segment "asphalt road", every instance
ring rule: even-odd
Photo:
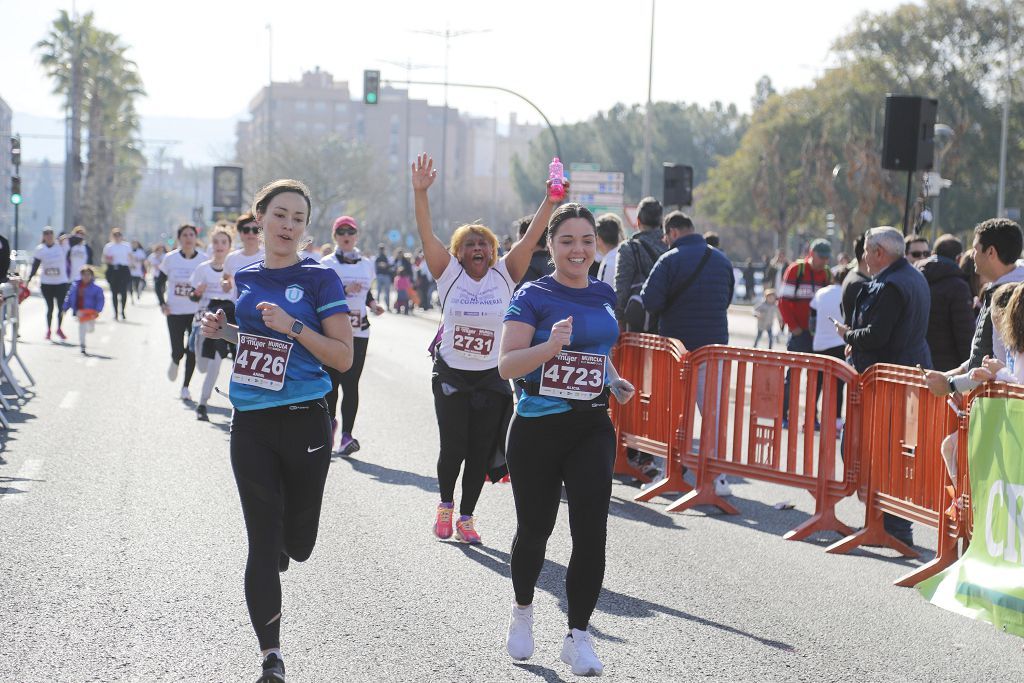
[[[32,397],[12,416],[13,429],[0,439],[0,607],[4,681],[252,681],[260,662],[241,593],[246,539],[228,459],[228,402],[215,395],[209,424],[198,423],[167,378],[168,336],[150,291],[142,304],[128,307],[128,323],[99,322],[87,359],[73,346],[42,341],[42,301],[35,296],[24,306],[21,354],[38,380]],[[613,487],[605,588],[591,625],[611,680],[902,681],[1017,680],[1023,641],[929,605],[915,591],[890,585],[914,564],[885,551],[833,556],[822,551],[831,535],[804,542],[785,542],[780,535],[810,515],[813,500],[805,493],[753,482],[733,483],[738,518],[707,509],[666,516],[664,499],[634,505],[635,486],[621,481]],[[434,540],[428,532],[437,498],[435,472],[437,437],[425,350],[436,325],[430,318],[386,316],[375,323],[363,380],[362,405],[356,431],[363,447],[354,459],[333,464],[326,492],[318,546],[311,559],[284,574],[283,647],[291,681],[551,681],[575,679],[558,657],[565,626],[564,570],[571,548],[564,509],[552,538],[536,601],[537,652],[528,664],[514,664],[503,650],[511,592],[507,555],[515,524],[510,486],[487,485],[477,513],[485,545],[473,548]],[[840,505],[840,516],[855,527],[863,522],[863,508],[852,499]],[[752,338],[753,320],[737,313],[734,339]],[[935,534],[917,530],[918,543],[934,549]],[[797,504],[791,511],[772,508],[783,499]]]

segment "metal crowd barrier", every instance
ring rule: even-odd
[[[18,297],[19,290],[16,284],[8,282],[0,285],[0,335],[0,380],[10,385],[17,400],[24,400],[26,396],[25,390],[14,374],[12,367],[14,360],[19,365],[29,384],[34,386],[35,380],[17,351],[20,317],[20,309]],[[10,426],[6,414],[15,407],[4,393],[0,391],[0,424],[6,430]]]

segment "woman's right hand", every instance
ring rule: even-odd
[[[161,312],[166,316],[170,315],[168,303],[167,305],[166,303],[160,306]]]
[[[226,323],[226,314],[221,308],[214,312],[207,311],[201,318],[201,331],[204,337],[211,339],[220,339]]]
[[[573,317],[569,316],[568,318],[556,322],[552,327],[550,335],[547,343],[552,347],[555,355],[565,347],[569,345],[571,341]]]
[[[433,159],[428,155],[424,153],[417,156],[416,162],[412,164],[412,184],[414,191],[426,191],[433,183],[437,175],[437,170],[433,168]]]

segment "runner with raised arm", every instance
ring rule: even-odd
[[[440,498],[432,531],[438,539],[448,539],[453,535],[452,520],[456,480],[462,470],[462,497],[455,532],[459,541],[475,544],[482,542],[473,516],[491,461],[504,434],[501,428],[511,400],[510,386],[498,376],[497,364],[503,317],[516,284],[526,272],[535,245],[557,201],[546,196],[526,233],[503,258],[498,258],[498,241],[492,231],[482,224],[463,225],[455,231],[448,247],[433,232],[427,191],[437,175],[430,157],[421,153],[412,167],[416,222],[427,266],[436,283],[442,309],[441,331],[433,347],[434,362],[432,386],[440,436],[440,447],[437,468]]]
[[[611,392],[621,404],[629,401],[635,391],[631,384],[617,375],[609,356],[619,332],[615,314],[615,292],[608,284],[587,275],[596,253],[596,229],[594,217],[586,207],[572,202],[556,209],[548,226],[548,244],[556,271],[522,287],[513,298],[505,318],[498,368],[503,378],[515,380],[519,399],[508,435],[507,457],[517,516],[517,530],[512,546],[510,565],[515,598],[507,639],[507,651],[516,660],[528,659],[535,649],[532,631],[534,589],[544,562],[547,541],[554,527],[564,485],[569,511],[572,552],[565,576],[569,632],[564,638],[561,657],[576,675],[600,675],[603,669],[587,629],[603,583],[607,524],[615,449],[615,432],[608,414],[608,397]]]

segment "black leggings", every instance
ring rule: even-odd
[[[279,566],[282,551],[296,561],[305,561],[310,557],[316,542],[323,494],[331,457],[331,426],[323,399],[313,402],[254,411],[234,411],[230,435],[230,456],[247,531],[248,551],[244,582],[245,596],[251,622],[262,650],[280,647],[281,593]]]
[[[353,363],[349,370],[343,373],[324,365],[332,381],[332,389],[326,396],[329,414],[333,420],[336,415],[338,400],[338,390],[340,385],[342,393],[341,409],[342,419],[341,424],[342,432],[351,435],[358,410],[359,400],[359,383],[364,365],[369,338],[361,337],[353,337]]]
[[[47,329],[51,328],[50,327],[54,310],[56,307],[58,329],[61,327],[64,314],[62,307],[66,295],[70,285],[66,283],[61,284],[42,284],[40,285],[43,296],[46,303],[46,313]]]
[[[569,627],[585,631],[600,594],[604,575],[607,522],[615,444],[614,429],[606,411],[567,412],[533,419],[514,415],[508,434],[507,459],[517,513],[517,530],[512,544],[511,571],[516,602],[521,605],[532,604],[536,583],[544,563],[547,541],[554,528],[564,482],[569,512],[572,551],[565,578]]]
[[[473,515],[483,487],[491,459],[497,449],[499,440],[504,437],[500,429],[507,405],[511,398],[494,392],[484,392],[474,399],[470,393],[461,391],[445,396],[441,379],[435,378],[432,383],[440,440],[440,447],[437,471],[441,502],[453,502],[456,482],[463,464],[465,468],[462,474],[462,497],[460,501],[460,515]]]
[[[123,318],[131,279],[130,271],[127,266],[119,266],[109,265],[107,271],[107,277],[111,293],[114,309],[116,319],[118,311],[119,309]],[[117,305],[120,298],[120,307]]]
[[[184,355],[186,362],[183,386],[188,388],[196,363],[195,353],[188,349],[188,341],[192,328],[193,314],[173,314],[167,316],[167,324],[170,337],[171,349],[171,358],[174,363],[179,363]]]

